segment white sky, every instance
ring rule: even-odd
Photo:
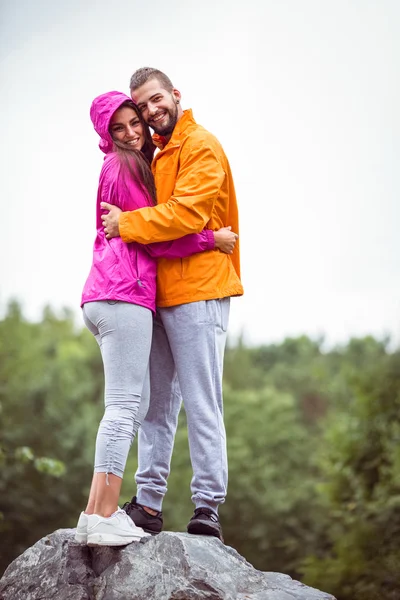
[[[0,7],[1,144],[0,211],[0,309],[14,296],[22,302],[26,316],[37,319],[46,303],[57,309],[67,305],[78,313],[81,291],[89,269],[94,236],[96,189],[103,156],[89,118],[89,107],[94,96],[116,88],[129,94],[129,77],[138,66],[153,66],[165,71],[182,94],[182,108],[193,108],[195,119],[219,137],[231,163],[238,196],[241,221],[242,272],[246,295],[232,301],[230,332],[233,337],[243,331],[247,343],[268,343],[304,333],[313,336],[324,335],[328,344],[344,342],[352,335],[389,335],[400,344],[400,218],[399,199],[400,117],[400,2],[396,0],[201,0],[178,0],[145,2],[2,0]]]

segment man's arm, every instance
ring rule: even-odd
[[[212,149],[206,146],[195,145],[188,140],[182,150],[180,158],[180,167],[174,189],[174,193],[168,201],[153,207],[147,207],[131,212],[120,213],[117,208],[112,208],[109,213],[101,218],[105,227],[107,239],[119,235],[126,242],[134,241],[145,244],[176,239],[190,233],[198,233],[203,230],[206,224],[210,220],[215,201],[218,195],[225,176],[224,171]],[[102,208],[109,209],[110,205],[102,204]]]
[[[228,254],[232,254],[238,238],[237,234],[231,231],[231,227],[227,226],[215,231],[205,229],[198,234],[189,234],[178,239],[166,242],[158,242],[145,245],[146,249],[151,256],[155,258],[181,258],[196,253],[209,250],[216,249]],[[115,215],[114,219],[116,230],[116,235],[107,235],[107,238],[118,237],[118,216],[122,212],[119,208],[104,202],[102,207],[110,209],[110,214]]]

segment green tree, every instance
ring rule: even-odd
[[[387,342],[378,342],[370,338],[351,341],[343,354],[343,373],[347,388],[347,405],[340,403],[335,411],[330,415],[324,439],[324,451],[320,456],[320,468],[326,483],[318,489],[326,513],[330,516],[329,526],[324,540],[315,540],[316,551],[304,562],[303,569],[305,582],[316,587],[323,585],[341,600],[394,600],[398,598],[400,585],[400,352],[388,353]]]
[[[32,323],[25,320],[17,303],[13,302],[9,306],[6,316],[0,323],[0,445],[2,449],[2,467],[0,477],[0,511],[3,517],[0,526],[3,551],[1,556],[0,571],[4,569],[15,556],[44,535],[60,527],[72,526],[85,502],[84,495],[90,482],[95,432],[101,411],[102,367],[97,345],[87,330],[76,329],[71,313],[67,311],[60,317],[56,317],[50,309],[45,309],[41,323]]]
[[[220,510],[226,543],[233,546],[257,568],[287,573],[321,589],[334,593],[339,600],[397,600],[399,578],[400,500],[400,353],[389,351],[389,340],[355,339],[342,346],[327,351],[322,341],[302,336],[266,346],[246,347],[241,338],[236,345],[227,345],[224,376],[225,410],[229,463],[229,483],[227,500]],[[0,501],[2,554],[0,564],[1,572],[15,556],[43,536],[60,527],[73,526],[86,501],[92,473],[95,436],[103,410],[103,371],[99,349],[91,334],[84,327],[77,327],[69,310],[58,316],[46,308],[39,323],[26,322],[18,303],[13,302],[0,322]],[[184,530],[193,510],[190,495],[191,466],[189,457],[185,414],[182,410],[177,432],[168,492],[163,506],[166,529]],[[121,502],[135,494],[134,475],[137,463],[135,442],[128,460]]]

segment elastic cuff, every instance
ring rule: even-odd
[[[163,498],[160,494],[154,493],[149,490],[143,489],[138,489],[137,494],[137,502],[142,505],[157,511],[162,511],[162,506]]]
[[[123,211],[119,216],[119,233],[120,237],[125,243],[129,243],[135,241],[131,235],[130,236],[129,228],[130,224],[129,220],[130,212],[124,213]]]
[[[215,242],[214,231],[212,230],[204,230],[206,231],[207,241],[207,250],[211,250],[215,248]]]

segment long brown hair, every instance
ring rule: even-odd
[[[154,179],[151,169],[151,163],[156,148],[152,140],[150,130],[137,107],[131,100],[126,100],[117,110],[124,107],[128,107],[134,110],[138,117],[142,125],[145,138],[145,142],[141,150],[133,149],[119,140],[114,139],[111,129],[109,132],[112,138],[114,147],[113,150],[119,154],[122,166],[126,168],[134,181],[148,193],[153,203],[156,204],[156,191]]]

